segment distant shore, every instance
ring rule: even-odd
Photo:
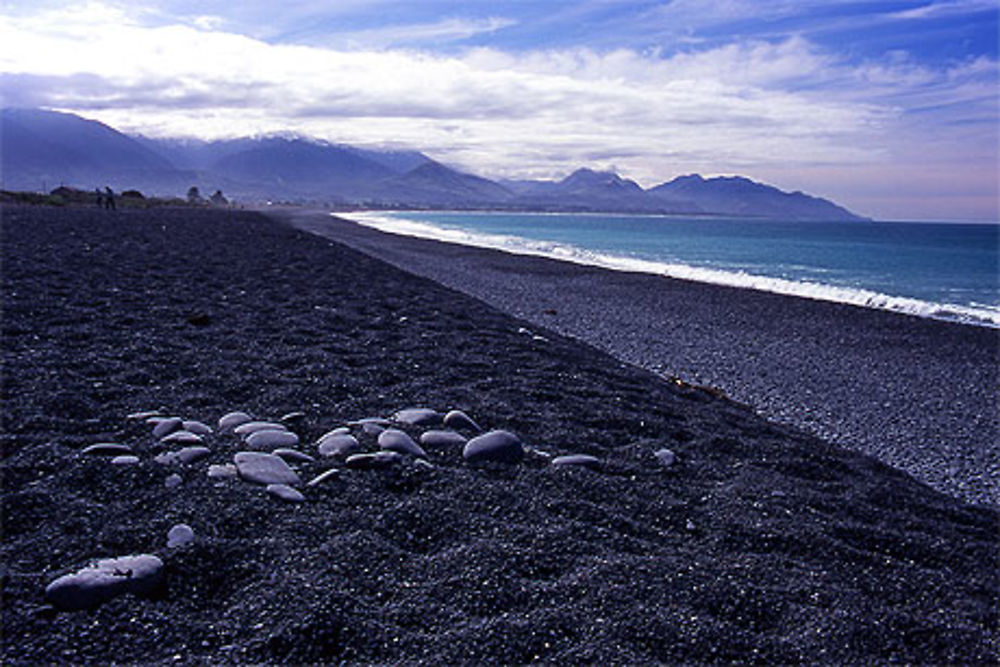
[[[343,242],[378,258],[467,293],[526,320],[579,339],[657,373],[715,387],[772,419],[786,422],[837,443],[876,456],[944,492],[971,502],[1000,504],[1000,423],[995,392],[1000,374],[1000,331],[839,304],[591,267],[379,232],[323,213],[286,212],[277,214],[310,231]]]

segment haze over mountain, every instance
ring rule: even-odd
[[[560,181],[511,181],[503,183],[517,193],[520,201],[526,206],[544,210],[612,210],[624,212],[660,212],[667,210],[672,213],[704,213],[708,209],[695,206],[689,202],[673,201],[666,203],[652,198],[635,182],[624,178],[613,172],[597,171],[582,167]]]
[[[33,109],[4,109],[0,134],[2,188],[10,190],[35,190],[62,184],[85,188],[109,185],[117,189],[139,188],[151,194],[180,195],[193,185],[205,191],[221,189],[229,196],[246,201],[283,200],[320,202],[344,206],[453,208],[498,208],[516,210],[579,211],[697,214],[768,217],[808,220],[856,220],[862,218],[827,200],[798,192],[790,193],[740,177],[703,178],[698,175],[683,176],[646,190],[616,173],[581,168],[559,181],[494,181],[453,169],[413,150],[372,150],[289,135],[244,138],[212,142],[127,136],[106,125],[65,113]]]
[[[296,138],[291,139],[279,138],[263,138],[250,147],[217,159],[208,167],[209,171],[252,186],[263,192],[288,188],[305,191],[327,191],[330,195],[345,196],[372,182],[387,179],[395,175],[391,169],[342,148]]]
[[[53,188],[61,184],[91,187],[111,182],[150,187],[154,184],[174,190],[185,178],[163,155],[101,123],[84,119],[74,115],[31,109],[3,109],[0,113],[0,178],[5,189],[26,189]]]
[[[697,174],[680,177],[647,190],[646,194],[668,205],[691,205],[701,210],[710,210],[714,213],[737,216],[767,216],[797,219],[819,218],[833,220],[842,219],[849,211],[827,200],[798,192],[787,193],[768,185],[755,182],[743,177],[719,177],[706,179]]]
[[[384,182],[376,184],[369,190],[369,199],[380,202],[393,201],[403,204],[408,203],[432,206],[450,202],[462,204],[501,204],[513,201],[514,195],[509,190],[490,180],[473,175],[462,173],[434,161],[429,161],[403,174]]]

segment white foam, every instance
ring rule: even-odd
[[[853,305],[902,313],[923,317],[1000,328],[1000,307],[986,304],[965,305],[933,302],[912,298],[885,294],[865,289],[831,285],[808,281],[797,281],[736,271],[694,266],[681,263],[663,262],[597,252],[564,243],[534,240],[512,235],[490,234],[440,226],[422,221],[364,212],[349,214],[355,222],[384,232],[499,250],[515,254],[546,257],[586,265],[622,271],[646,273],[718,285],[752,289],[778,294]]]

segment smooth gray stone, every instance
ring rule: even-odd
[[[116,443],[97,443],[84,448],[81,453],[87,455],[100,455],[109,456],[128,455],[133,453],[132,448],[127,445]]]
[[[184,447],[175,454],[181,463],[187,464],[196,462],[211,455],[211,450],[203,446]]]
[[[177,430],[163,437],[160,442],[164,443],[195,444],[199,444],[203,442],[201,436],[186,430]]]
[[[209,478],[216,479],[229,479],[238,477],[238,472],[236,466],[232,464],[213,464],[208,467],[207,475]]]
[[[663,467],[672,467],[676,461],[676,455],[670,450],[666,448],[662,448],[653,453]]]
[[[383,469],[402,460],[402,455],[397,452],[385,450],[380,452],[372,453],[356,454],[348,457],[345,462],[345,466],[350,469],[365,470]]]
[[[482,431],[481,427],[465,413],[460,410],[450,410],[444,417],[444,425],[453,429],[465,429],[474,431],[478,433]]]
[[[540,449],[525,444],[524,448],[526,456],[531,456],[550,461],[554,456],[553,454],[545,450]]]
[[[413,467],[426,470],[433,470],[436,466],[430,462],[425,459],[415,459],[413,462]]]
[[[426,452],[406,433],[397,429],[387,429],[378,436],[378,444],[381,449],[400,453],[422,458],[427,458]]]
[[[298,450],[289,448],[278,448],[271,453],[282,458],[287,462],[310,463],[315,461],[315,458]]]
[[[316,444],[318,445],[324,440],[331,437],[342,435],[346,435],[350,434],[350,428],[345,426],[341,426],[333,429],[325,433],[317,439]]]
[[[337,468],[332,468],[320,474],[305,484],[308,487],[312,487],[323,483],[329,480],[335,479],[339,476],[340,472]]]
[[[166,544],[167,548],[179,548],[187,545],[194,541],[195,537],[193,529],[189,525],[181,523],[173,526],[168,532]]]
[[[347,434],[340,434],[326,437],[319,442],[318,447],[318,451],[323,457],[344,456],[348,456],[358,452],[363,448],[354,436]]]
[[[160,410],[149,410],[147,411],[140,411],[131,413],[127,415],[126,419],[137,421],[145,421],[153,417],[161,416]]]
[[[468,461],[473,463],[486,462],[519,463],[524,458],[524,449],[518,437],[506,430],[494,430],[469,440],[463,450],[463,457]]]
[[[284,501],[299,503],[305,501],[305,497],[297,490],[286,484],[279,483],[267,484],[266,490],[268,493]]]
[[[177,452],[164,452],[155,456],[153,460],[157,463],[163,465],[176,465],[180,463]]]
[[[441,430],[429,430],[420,435],[420,444],[430,447],[459,447],[464,445],[467,441],[465,437],[460,434],[453,431]]]
[[[290,431],[284,430],[275,430],[265,429],[255,431],[246,438],[246,442],[248,446],[258,449],[270,449],[280,447],[296,447],[300,441],[298,435]]]
[[[154,461],[162,465],[172,465],[187,464],[196,462],[211,455],[211,450],[203,446],[184,447],[179,451],[161,453],[154,457]]]
[[[271,430],[284,431],[288,429],[282,424],[274,422],[258,421],[252,421],[241,424],[234,429],[235,434],[245,439],[255,432],[265,430]]]
[[[76,572],[59,577],[46,587],[45,594],[48,601],[59,609],[68,610],[78,610],[94,607],[119,595],[130,593],[142,595],[153,592],[161,583],[163,576],[163,563],[157,556],[146,554],[99,560],[95,563]]]
[[[573,455],[565,455],[556,457],[551,461],[551,465],[556,466],[576,466],[594,469],[600,467],[600,460],[594,456],[583,454],[577,454]]]
[[[132,455],[120,455],[111,459],[111,463],[115,465],[120,465],[125,466],[138,464],[140,460],[138,456]]]
[[[348,422],[348,426],[354,427],[363,426],[366,424],[374,424],[385,427],[391,425],[391,422],[387,419],[379,417],[368,417]]]
[[[164,480],[164,484],[168,489],[172,489],[177,487],[182,484],[183,480],[179,474],[175,473],[170,475]]]
[[[279,418],[279,422],[286,424],[290,424],[299,422],[306,418],[306,414],[301,411],[294,411],[285,414]]]
[[[376,437],[382,433],[386,428],[386,427],[376,423],[369,422],[362,425],[362,429],[365,434]]]
[[[202,422],[194,420],[184,420],[182,424],[183,429],[194,434],[202,436],[212,434],[212,429],[208,425]]]
[[[172,432],[182,428],[183,420],[177,417],[172,417],[161,420],[154,426],[152,434],[155,438],[160,439]]]
[[[245,423],[252,421],[252,418],[247,413],[240,411],[234,411],[228,413],[221,417],[218,423],[219,432],[225,432],[233,429]]]
[[[442,415],[435,410],[427,408],[408,408],[396,412],[393,418],[396,422],[415,426],[439,424],[442,420]]]
[[[269,453],[241,451],[235,454],[234,462],[241,478],[247,481],[260,484],[277,484],[298,485],[302,482],[299,477],[282,458]]]

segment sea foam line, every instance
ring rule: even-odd
[[[939,303],[907,297],[889,295],[866,289],[837,286],[807,281],[797,281],[736,271],[729,271],[695,266],[681,263],[663,262],[597,252],[569,244],[535,240],[513,235],[493,234],[438,226],[431,223],[364,212],[350,213],[350,219],[360,224],[383,232],[504,251],[508,253],[543,257],[614,270],[645,273],[717,285],[751,289],[778,294],[884,310],[935,319],[1000,328],[1000,309],[989,306],[976,307],[959,304]]]

